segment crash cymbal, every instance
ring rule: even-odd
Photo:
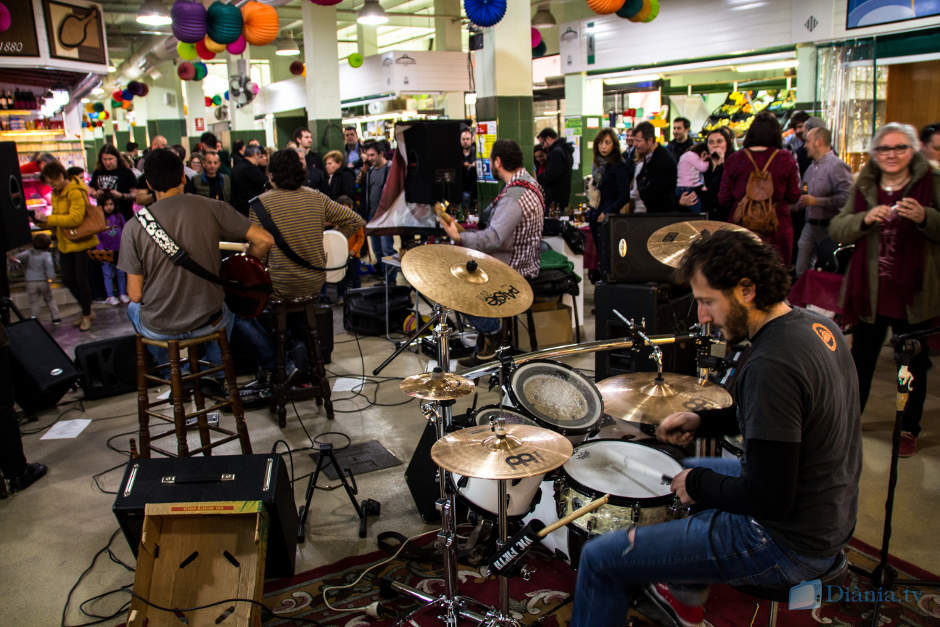
[[[731,406],[733,397],[723,388],[712,383],[700,384],[697,378],[684,375],[665,373],[662,380],[656,380],[656,374],[637,372],[610,377],[596,384],[604,402],[604,412],[616,419],[630,422],[657,425],[666,417],[674,412],[725,408]]]
[[[470,380],[452,373],[433,372],[410,376],[400,383],[400,389],[407,395],[421,399],[437,401],[444,400],[453,400],[469,394],[474,390],[475,384]]]
[[[750,230],[735,224],[719,221],[693,220],[670,224],[662,227],[653,232],[647,242],[647,247],[651,256],[664,264],[674,268],[678,267],[683,256],[694,240],[701,235],[720,230],[731,230],[745,232],[757,238]]]
[[[445,307],[466,314],[490,318],[509,317],[525,312],[533,302],[533,292],[527,280],[505,263],[485,253],[457,246],[436,244],[416,247],[407,251],[402,258],[402,271],[409,282],[422,294]]]
[[[447,434],[432,446],[431,455],[435,463],[446,470],[465,476],[486,479],[519,479],[544,474],[564,464],[572,454],[573,448],[567,438],[553,431],[532,425],[520,424],[506,424],[501,430],[487,425],[470,427]]]

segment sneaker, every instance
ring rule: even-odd
[[[917,437],[909,432],[902,432],[899,449],[899,457],[905,458],[914,456],[917,449]]]
[[[130,301],[129,297],[125,294],[120,294],[120,299],[121,303],[126,304],[128,304]]]
[[[28,463],[24,471],[21,475],[14,477],[10,479],[10,491],[15,492],[23,490],[45,475],[47,471],[47,467],[39,463]]]
[[[61,325],[61,319],[57,318],[56,318],[52,320],[52,325],[55,327],[57,327]]]
[[[120,304],[120,302],[118,298],[114,296],[110,296],[104,301],[108,304],[112,306],[116,306]]]
[[[666,584],[657,583],[649,585],[647,592],[651,599],[675,621],[675,623],[683,627],[704,627],[704,613],[701,605],[691,606],[680,603],[670,592]]]

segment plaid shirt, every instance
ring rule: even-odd
[[[524,168],[519,168],[493,202],[494,208],[490,222],[485,230],[477,232],[468,231],[461,234],[461,245],[490,254],[506,263],[528,279],[538,275],[540,266],[540,245],[544,220],[544,195],[537,182]]]

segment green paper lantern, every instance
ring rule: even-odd
[[[660,10],[660,4],[659,0],[650,0],[651,5],[651,9],[649,14],[643,21],[644,23],[648,23],[652,21],[657,17]]]
[[[643,0],[626,0],[621,8],[615,13],[620,17],[627,19],[633,18],[643,7]]]
[[[113,100],[112,98],[111,103],[112,108],[120,108],[122,104],[121,102],[114,99]]]
[[[215,106],[220,106],[222,101],[222,100],[221,96],[217,94],[217,95],[213,96],[212,100],[212,104]]]
[[[362,55],[359,52],[350,54],[348,60],[349,65],[354,68],[358,68],[362,66],[364,59]]]
[[[195,69],[195,73],[194,80],[199,81],[203,80],[207,74],[207,69],[206,65],[202,62],[197,62],[193,64]]]
[[[191,43],[179,42],[177,45],[177,53],[181,59],[189,61],[195,60],[198,56],[195,46],[196,45]]]

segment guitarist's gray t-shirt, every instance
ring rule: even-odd
[[[140,316],[142,325],[153,332],[170,335],[187,332],[203,326],[222,309],[224,294],[222,287],[199,277],[184,268],[175,265],[143,229],[137,218],[127,221],[122,236],[118,267],[128,273],[144,276]],[[218,245],[220,241],[243,241],[250,226],[248,218],[240,214],[228,203],[192,194],[179,194],[159,201],[149,207],[151,214],[181,248],[185,249],[194,260],[210,272],[218,274],[221,261]]]

